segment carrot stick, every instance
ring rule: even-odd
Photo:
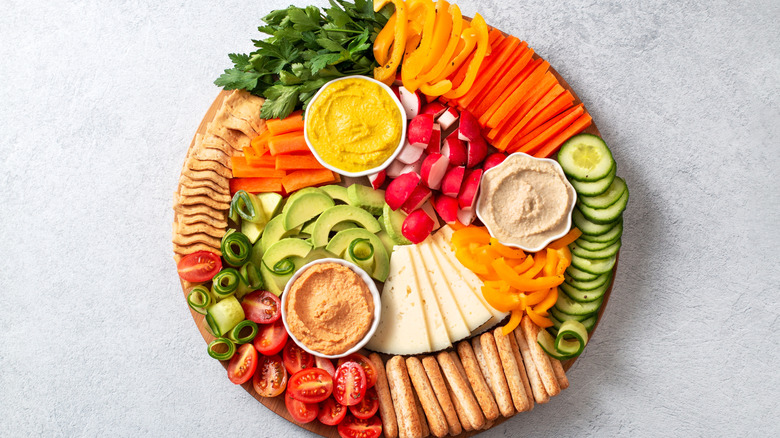
[[[287,117],[283,119],[266,119],[266,125],[272,136],[297,131],[303,131],[304,125],[301,109],[292,113]]]
[[[547,72],[550,64],[544,60],[524,82],[519,85],[517,89],[513,91],[506,101],[497,106],[486,125],[492,128],[497,126],[501,120],[508,116],[511,111],[527,97],[527,96],[542,79]]]
[[[231,196],[241,189],[251,193],[273,192],[282,193],[282,180],[279,178],[232,178],[229,182]]]
[[[324,168],[314,156],[310,154],[306,155],[279,155],[275,157],[276,162],[274,167],[278,170],[288,170],[311,169],[322,169]]]
[[[555,153],[564,142],[573,136],[581,132],[591,124],[592,120],[591,116],[587,113],[584,113],[562,132],[557,135],[548,141],[539,151],[534,154],[535,157],[540,158],[546,158]]]
[[[541,86],[538,90],[542,93],[538,93],[524,102],[517,113],[517,117],[513,119],[511,124],[506,125],[505,133],[502,137],[502,141],[500,143],[503,148],[500,150],[505,150],[511,140],[515,138],[518,132],[524,127],[528,120],[540,111],[559,95],[563,93],[564,89],[553,79],[556,83],[551,87],[545,90]]]
[[[490,62],[483,63],[477,76],[477,79],[468,92],[463,97],[458,100],[460,104],[467,108],[495,75],[498,70],[505,64],[520,42],[516,37],[511,36],[503,40],[507,43],[501,45],[491,56]]]
[[[516,126],[533,106],[538,102],[552,89],[557,85],[557,81],[551,72],[547,72],[538,84],[529,90],[525,98],[520,99],[517,104],[518,106],[512,109],[507,116],[500,120],[498,124],[493,129],[501,133],[496,136],[501,137],[507,132]]]
[[[298,170],[291,173],[282,178],[282,184],[285,190],[288,194],[302,188],[335,181],[334,173],[326,169],[319,169],[317,170]]]
[[[567,90],[557,97],[546,107],[531,119],[526,126],[523,127],[517,135],[519,139],[553,118],[560,113],[571,108],[574,98],[570,91]]]
[[[486,85],[478,92],[470,104],[470,109],[475,111],[479,105],[480,107],[482,102],[486,97],[508,73],[522,57],[527,48],[527,43],[523,40],[512,50],[508,57],[494,73],[489,75],[489,77],[486,81]]]
[[[478,99],[481,101],[474,112],[478,117],[482,116],[492,104],[505,90],[509,89],[516,79],[518,84],[534,70],[526,68],[531,60],[534,53],[533,49],[527,48],[519,57],[499,81],[494,85],[483,99]]]
[[[271,155],[275,156],[281,154],[297,152],[309,152],[309,149],[307,145],[302,131],[297,131],[270,137],[268,144]]]
[[[526,153],[531,153],[541,145],[548,139],[556,135],[564,129],[585,112],[582,103],[560,114],[524,136],[514,141],[512,146],[508,148],[508,152],[513,152],[518,151]]]
[[[503,34],[501,31],[495,28],[493,28],[489,31],[488,35],[489,39],[489,44],[492,48],[496,46],[493,44],[498,44],[504,39]]]
[[[243,147],[242,149],[244,153],[244,157],[246,161],[250,166],[261,167],[260,162],[260,155],[258,155],[254,148],[250,146],[251,147]]]
[[[286,175],[285,171],[267,167],[261,167],[251,166],[247,161],[245,157],[235,156],[231,157],[233,178],[251,177],[274,178],[280,178]]]
[[[270,138],[271,134],[270,130],[266,129],[265,131],[251,140],[251,145],[257,154],[259,156],[263,155],[268,149],[268,139]]]
[[[487,123],[500,106],[511,96],[514,91],[529,79],[532,74],[540,68],[545,62],[540,58],[528,64],[518,76],[508,85],[506,89],[501,92],[500,96],[493,101],[489,102],[489,106],[480,117],[479,121],[482,126],[487,126]]]

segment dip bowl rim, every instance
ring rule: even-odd
[[[348,79],[363,79],[379,85],[389,96],[397,106],[401,120],[401,134],[399,142],[394,151],[384,162],[377,166],[369,169],[355,172],[350,172],[339,168],[326,162],[317,152],[310,141],[308,131],[308,123],[304,119],[304,139],[309,149],[318,162],[326,168],[343,176],[350,177],[357,177],[366,176],[380,172],[386,168],[397,158],[404,146],[406,139],[408,121],[406,119],[405,110],[400,100],[389,86],[371,77],[360,75],[352,75],[334,79],[323,85],[312,98],[308,106],[310,106],[319,98],[321,94],[327,87],[336,82]]]
[[[353,263],[339,258],[324,258],[312,261],[306,264],[296,271],[287,283],[283,292],[280,297],[281,305],[281,314],[283,325],[289,336],[297,345],[305,351],[311,354],[322,358],[331,359],[336,359],[344,357],[357,352],[364,347],[377,331],[381,316],[381,300],[379,291],[374,281],[366,271]],[[287,303],[288,293],[295,281],[309,268],[315,265],[325,263],[335,263],[350,268],[367,285],[372,296],[374,304],[374,314],[371,326],[363,338],[356,344],[348,350],[343,353],[334,355],[327,355],[309,348],[296,338],[289,328],[287,320]]]
[[[495,169],[500,167],[509,161],[512,156],[526,156],[534,160],[550,162],[555,170],[560,174],[568,191],[572,197],[572,201],[568,209],[566,216],[566,226],[564,231],[547,239],[539,246],[534,247],[521,245],[500,240],[495,235],[490,226],[481,213],[483,202],[484,191],[480,186],[480,192],[478,195],[475,210],[476,215],[487,229],[489,234],[497,239],[503,245],[514,248],[517,248],[527,252],[537,252],[542,250],[554,241],[559,239],[566,235],[571,229],[572,223],[572,213],[576,205],[577,199],[577,193],[573,186],[568,180],[561,166],[556,160],[549,158],[540,158],[521,152],[517,152],[507,155],[506,159],[497,165],[489,169],[483,173],[482,178]]]

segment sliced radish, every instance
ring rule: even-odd
[[[480,128],[478,121],[468,110],[462,110],[460,116],[460,122],[458,128],[458,138],[465,141],[474,141],[476,138],[481,137]]]
[[[449,107],[445,112],[441,114],[436,121],[440,124],[443,131],[447,131],[459,119],[459,115],[457,111],[454,107]]]
[[[474,209],[459,209],[457,212],[457,220],[462,224],[467,226],[471,224],[476,218],[476,214]]]
[[[423,160],[420,173],[423,184],[432,189],[437,190],[441,187],[442,180],[447,171],[449,160],[439,153],[432,153]]]
[[[419,209],[414,211],[405,218],[402,225],[402,235],[415,244],[423,242],[430,234],[433,230],[434,222],[425,211]]]
[[[431,197],[432,193],[430,189],[421,185],[418,185],[411,194],[401,207],[402,210],[408,214],[419,208]]]
[[[430,154],[435,153],[440,153],[441,147],[441,128],[439,124],[434,122],[431,138],[426,148],[426,153]]]
[[[445,195],[455,198],[458,198],[465,173],[465,166],[457,166],[449,169],[442,180],[441,187],[441,192]]]
[[[429,103],[428,103],[422,107],[420,114],[429,114],[433,115],[434,119],[438,118],[440,116],[447,110],[447,106],[442,103],[438,101],[434,101]]]
[[[401,70],[399,70],[396,75],[393,85],[400,86],[403,84],[402,78],[402,74]]]
[[[420,159],[424,151],[424,149],[414,146],[407,141],[406,141],[401,151],[396,159],[401,162],[405,164],[412,164]]]
[[[420,181],[420,177],[415,173],[408,173],[399,176],[390,182],[385,193],[385,199],[388,205],[391,209],[396,210],[402,206],[414,191]]]
[[[387,175],[386,170],[383,169],[377,173],[369,175],[367,175],[373,189],[377,190],[383,184],[385,180]]]
[[[421,170],[422,162],[424,161],[425,155],[423,155],[419,160],[411,164],[407,164],[401,169],[400,174],[402,175],[408,173],[416,173],[419,177]]]
[[[385,168],[387,177],[392,178],[396,178],[401,175],[403,170],[407,165],[403,163],[398,160],[394,160],[386,169]]]
[[[487,154],[488,148],[487,144],[481,135],[478,133],[476,138],[468,143],[467,162],[467,167],[472,168],[479,164],[485,158]]]
[[[488,156],[484,161],[483,166],[483,170],[486,171],[493,167],[494,167],[501,163],[506,159],[506,155],[500,152],[496,152]]]
[[[400,102],[400,95],[399,86],[393,85],[395,86],[391,86],[391,89],[395,95],[399,100]]]
[[[437,212],[442,219],[444,221],[448,224],[453,224],[457,221],[458,205],[457,199],[441,194],[436,197],[434,202],[434,206]]]
[[[458,138],[457,134],[453,132],[445,140],[442,146],[441,151],[442,155],[446,156],[451,164],[457,166],[461,166],[467,164],[467,151],[465,143]]]
[[[425,211],[432,220],[434,224],[433,230],[438,230],[441,226],[435,210],[432,203],[432,197],[422,205],[421,210]]]
[[[418,115],[421,109],[422,103],[422,95],[420,91],[411,92],[402,86],[399,89],[400,101],[405,110],[407,119],[412,119]]]
[[[423,149],[427,147],[433,134],[434,126],[434,119],[432,114],[421,114],[414,117],[409,123],[407,129],[407,138],[409,143],[413,146]]]
[[[473,209],[475,204],[483,171],[482,169],[473,169],[466,175],[460,192],[458,196],[458,202],[461,209]]]

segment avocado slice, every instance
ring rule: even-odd
[[[406,215],[399,210],[393,210],[386,204],[384,205],[382,216],[384,229],[392,240],[397,245],[409,245],[412,243],[402,235],[402,226],[405,219]]]
[[[374,249],[374,264],[373,271],[369,270],[369,274],[375,279],[382,282],[386,280],[389,273],[389,263],[390,259],[384,244],[377,235],[362,228],[354,228],[338,232],[330,241],[326,247],[326,250],[336,255],[363,267],[362,264],[350,259],[347,253],[347,249],[352,242],[356,239],[368,239]]]
[[[260,193],[256,195],[260,203],[262,209],[266,215],[266,218],[271,219],[279,212],[279,208],[281,207],[283,198],[280,194],[276,193],[272,193]]]
[[[339,205],[329,208],[321,213],[315,224],[312,234],[312,243],[315,248],[324,247],[328,242],[329,234],[334,226],[341,222],[350,221],[367,230],[371,233],[378,233],[381,229],[379,223],[370,213],[360,208],[347,205]]]
[[[377,232],[377,236],[384,245],[386,250],[388,254],[392,254],[394,246],[396,245],[394,241],[390,238],[389,234],[384,230],[383,230],[378,233]]]
[[[326,194],[324,191],[319,188],[315,187],[309,187],[298,190],[286,198],[286,202],[282,210],[283,216],[288,210],[292,201],[303,195],[311,193],[315,193]]]
[[[349,197],[348,198],[347,188],[339,185],[327,185],[319,188],[331,197],[335,201],[340,201],[346,204],[351,204]]]
[[[306,257],[312,249],[312,244],[304,240],[293,238],[284,238],[273,244],[265,252],[262,261],[271,271],[277,263],[285,259],[290,259],[293,257]]]
[[[375,190],[370,187],[358,184],[353,184],[347,188],[347,192],[350,202],[350,204],[364,209],[376,217],[382,214],[385,203],[385,190]]]
[[[297,228],[289,230],[285,230],[283,224],[283,215],[278,215],[269,221],[262,234],[260,241],[260,245],[254,245],[252,259],[259,267],[260,260],[264,252],[267,251],[270,246],[283,238],[297,234],[301,231]]]
[[[294,198],[289,200],[286,206],[286,210],[283,214],[284,220],[284,229],[289,230],[304,224],[307,221],[314,218],[327,209],[335,205],[332,198],[324,193],[311,192]]]

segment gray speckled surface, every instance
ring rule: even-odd
[[[5,0],[0,18],[0,155],[0,255],[0,294],[4,307],[0,314],[0,429],[5,436],[311,436],[278,417],[226,380],[224,369],[207,355],[178,286],[169,240],[172,197],[186,149],[204,112],[218,92],[211,82],[228,65],[227,52],[249,51],[260,17],[281,3],[269,2],[27,1]],[[778,219],[780,215],[780,3],[774,0],[737,2],[640,1],[610,2],[460,2],[465,14],[481,11],[488,22],[524,39],[568,80],[582,98],[611,148],[631,190],[618,278],[598,333],[569,375],[572,385],[558,397],[487,432],[483,436],[769,436],[780,428],[779,336]]]

